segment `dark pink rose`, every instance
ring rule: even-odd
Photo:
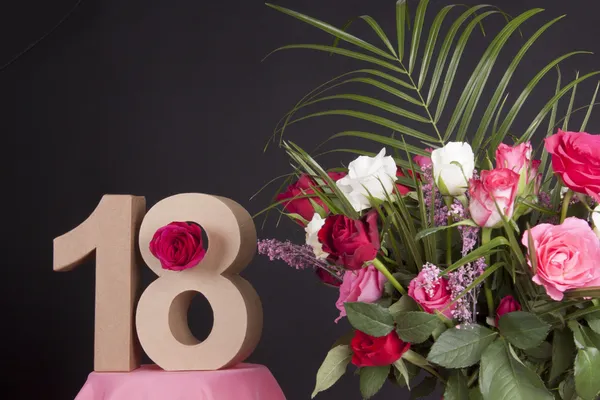
[[[495,320],[496,322],[496,326],[498,326],[498,322],[501,316],[508,313],[516,311],[521,311],[521,305],[515,300],[513,296],[507,295],[501,299],[496,311],[496,316]]]
[[[536,257],[537,265],[536,272],[532,279],[536,283],[543,286],[550,297],[558,302],[562,300],[564,291],[571,289],[600,286],[600,268],[598,268],[598,260],[600,260],[600,242],[592,229],[586,221],[574,217],[566,218],[562,225],[540,224],[531,228],[531,233],[535,250],[529,249],[529,263],[531,267],[531,258]],[[529,232],[525,231],[522,238],[522,243],[525,247],[529,247]]]
[[[374,337],[357,330],[356,329],[355,335],[351,341],[350,346],[353,352],[352,363],[359,367],[383,366],[390,365],[402,357],[403,354],[410,349],[410,343],[403,342],[394,329],[388,335],[381,337]]]
[[[342,282],[342,280],[335,277],[330,273],[320,268],[319,268],[315,270],[315,272],[318,278],[325,284],[337,287],[341,286]]]
[[[565,186],[576,192],[587,194],[600,202],[600,136],[581,132],[565,132],[559,129],[557,133],[545,139],[545,148],[552,156],[552,166],[554,173],[558,175],[562,180]]]
[[[279,193],[276,199],[279,201],[290,199],[290,201],[283,203],[286,211],[297,214],[309,222],[315,213],[311,200],[322,207],[328,212],[327,208],[319,197],[315,196],[310,198],[301,196],[315,194],[314,188],[318,186],[314,179],[304,173],[296,182],[288,186],[286,191]],[[337,181],[346,175],[346,173],[336,172],[327,172],[333,181]]]
[[[519,183],[519,175],[511,170],[506,168],[498,168],[490,171],[486,170],[482,171],[480,179],[475,180],[471,180],[469,190],[470,197],[469,210],[473,221],[480,226],[489,228],[499,226],[502,221],[502,215],[510,219],[513,215],[515,199]]]
[[[375,259],[380,248],[379,231],[377,225],[378,216],[376,211],[372,210],[358,220],[354,220],[343,215],[332,215],[328,216],[323,226],[318,233],[319,242],[321,242],[323,251],[329,254],[327,258],[330,262],[343,266],[348,269],[353,270],[360,269],[365,262]]]
[[[455,306],[447,307],[452,301],[451,291],[448,285],[448,279],[433,275],[428,269],[424,268],[420,272],[409,284],[408,295],[412,298],[422,307],[425,312],[433,314],[437,309],[447,317],[452,319],[452,312]]]
[[[185,222],[171,222],[171,223],[158,229],[155,233],[150,243],[149,247],[151,252],[161,263],[163,269],[179,271],[191,268],[197,265],[204,258],[206,251],[203,246],[202,233],[201,227],[195,223]]]

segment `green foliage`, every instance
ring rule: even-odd
[[[456,370],[451,372],[450,376],[447,382],[446,388],[443,395],[444,400],[464,400],[469,398],[469,392],[466,377],[459,371]]]
[[[515,346],[522,349],[531,349],[541,344],[548,334],[550,329],[550,325],[543,321],[537,316],[531,313],[519,311],[505,314],[499,319],[499,325],[500,333]]]
[[[579,349],[575,360],[574,369],[575,385],[577,394],[584,400],[594,400],[600,392],[600,352],[597,348],[589,347],[587,348]]]
[[[575,350],[575,345],[571,331],[563,328],[564,329],[555,329],[553,334],[552,355],[552,364],[549,378],[549,382],[553,382],[557,378],[573,365]]]
[[[359,302],[348,302],[344,304],[348,320],[353,327],[367,334],[375,337],[379,337],[387,335],[394,329],[394,320],[388,309],[376,304],[372,304]]]
[[[448,330],[441,334],[437,341],[433,345],[427,359],[431,362],[447,368],[464,368],[476,364],[480,359],[483,352],[497,337],[497,333],[479,325],[471,325],[463,327],[456,327]]]
[[[323,363],[317,373],[315,389],[312,394],[311,398],[313,398],[320,392],[328,389],[345,373],[347,366],[352,357],[352,352],[348,345],[341,345],[333,348],[329,351]]]
[[[482,356],[479,376],[480,388],[484,400],[504,400],[508,399],[515,400],[553,400],[554,396],[546,389],[543,382],[537,374],[528,368],[516,357],[509,344],[503,340],[499,340],[488,346]]]
[[[375,395],[381,388],[387,379],[390,370],[390,366],[379,366],[377,367],[364,367],[360,369],[360,391],[364,399],[368,399]]]
[[[395,315],[394,319],[396,323],[396,331],[398,335],[403,341],[411,343],[421,343],[427,340],[436,329],[443,324],[436,315],[418,311],[410,311],[408,312],[402,312]]]

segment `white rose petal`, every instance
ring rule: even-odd
[[[306,243],[312,247],[315,255],[318,259],[325,259],[329,254],[322,249],[322,245],[318,239],[318,233],[322,226],[324,225],[325,221],[318,213],[315,213],[310,221],[305,228],[306,236]]]
[[[349,201],[356,211],[360,211],[372,207],[367,197],[370,195],[375,198],[383,200],[393,192],[397,168],[395,162],[391,156],[385,156],[385,147],[374,157],[360,156],[349,164],[348,170],[348,175],[342,178],[336,182],[339,189],[345,194]]]
[[[444,196],[445,195],[458,196],[464,194],[468,186],[468,181],[472,178],[474,169],[474,155],[471,147],[468,143],[460,142],[450,142],[442,148],[434,150],[431,156],[434,177],[436,184]]]
[[[594,231],[599,238],[600,238],[600,204],[594,208],[594,209],[592,213],[592,219],[594,227]]]

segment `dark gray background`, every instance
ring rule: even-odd
[[[305,50],[279,53],[261,63],[262,57],[277,46],[293,43],[330,43],[332,37],[266,7],[260,1],[136,0],[85,0],[65,23],[33,49],[0,73],[2,204],[3,241],[1,290],[2,328],[2,392],[20,399],[72,399],[93,367],[94,268],[91,262],[69,273],[52,273],[52,238],[70,230],[85,219],[105,193],[146,195],[148,206],[169,195],[184,192],[202,192],[231,197],[255,213],[268,203],[270,191],[250,202],[249,197],[270,178],[290,171],[284,152],[274,147],[263,155],[262,148],[277,120],[307,91],[337,74],[366,65]],[[309,399],[315,374],[331,343],[349,328],[346,321],[334,325],[336,292],[319,284],[310,272],[296,271],[258,256],[244,274],[263,298],[265,318],[263,339],[249,361],[268,365],[290,400]],[[525,26],[525,36],[551,18],[566,13],[570,16],[546,34],[528,55],[511,88],[514,94],[548,61],[575,48],[600,52],[600,20],[597,0],[557,0],[495,1],[513,16],[534,6],[548,9]],[[8,61],[47,31],[73,6],[74,0],[22,0],[0,11],[0,65]],[[394,37],[394,0],[283,0],[278,3],[338,25],[357,15],[372,14]],[[310,149],[329,135],[348,128],[387,132],[343,117],[308,121],[289,130],[290,137]],[[319,399],[359,399],[358,379],[350,373]],[[527,105],[527,118],[520,118],[514,130],[523,129],[554,89],[554,73]],[[286,220],[277,228],[271,219],[258,235],[303,241],[303,233]],[[600,67],[600,54],[575,58],[562,67],[565,78]],[[193,305],[192,326],[200,336],[210,329],[210,312],[202,302]],[[459,72],[468,75],[486,40],[476,33]],[[497,78],[523,39],[514,38],[495,71]],[[408,398],[406,392],[387,385],[376,399]],[[366,25],[356,23],[351,30],[379,45]],[[337,155],[323,161],[329,167],[349,162],[350,155]],[[578,106],[588,102],[595,80],[582,88]],[[335,142],[331,146],[375,148],[362,142]],[[600,132],[600,117],[590,122],[588,131]],[[448,1],[434,0],[430,7],[437,10]],[[489,18],[490,34],[500,19]],[[145,284],[154,278],[145,270]]]

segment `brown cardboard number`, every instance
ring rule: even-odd
[[[95,343],[94,360],[94,371],[131,371],[139,366],[139,347],[136,343],[133,325],[133,310],[136,298],[138,271],[135,254],[136,235],[146,208],[144,197],[111,195],[105,195],[91,215],[79,226],[54,240],[54,271],[67,271],[73,269],[95,253],[96,259]]]
[[[258,295],[249,283],[237,274],[247,266],[254,255],[256,247],[256,230],[251,217],[245,209],[230,199],[202,194],[180,194],[162,200],[153,207],[144,218],[140,231],[140,249],[145,262],[159,277],[143,292],[138,305],[136,319],[138,336],[145,351],[152,360],[165,370],[212,370],[230,366],[242,361],[252,352],[259,340],[262,328],[262,309]],[[196,267],[181,272],[162,270],[159,261],[149,252],[149,243],[157,229],[174,221],[189,221],[198,223],[206,231],[208,238],[208,250],[205,257]],[[212,331],[205,341],[200,342],[191,334],[187,322],[187,311],[194,293],[203,293],[213,309],[214,319]]]

